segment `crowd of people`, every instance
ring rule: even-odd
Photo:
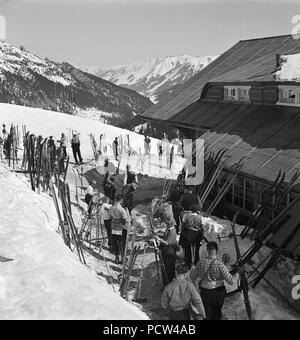
[[[165,221],[166,229],[163,237],[156,236],[162,256],[166,273],[164,279],[165,288],[161,300],[162,307],[168,309],[170,318],[176,320],[188,320],[196,314],[207,320],[222,320],[222,309],[226,295],[225,282],[229,285],[234,285],[239,277],[231,275],[225,264],[218,257],[218,246],[216,242],[208,242],[205,238],[203,234],[204,229],[201,216],[201,207],[199,206],[197,194],[193,193],[193,188],[182,185],[177,185],[174,191],[170,193],[168,199],[173,208],[173,216],[167,216]],[[205,250],[200,253],[200,247]],[[180,254],[180,250],[183,250],[183,254]]]
[[[212,320],[222,320],[222,308],[226,295],[225,282],[230,285],[234,284],[237,280],[236,276],[231,275],[225,264],[218,257],[218,245],[214,242],[209,242],[204,238],[201,214],[201,207],[192,187],[185,186],[184,181],[179,181],[175,187],[164,200],[170,204],[172,213],[164,219],[165,230],[163,235],[152,235],[159,249],[163,266],[163,282],[165,287],[161,299],[161,305],[169,311],[170,318],[176,320],[189,320],[195,310],[203,319]],[[128,164],[124,175],[122,191],[117,194],[115,179],[115,174],[111,174],[108,170],[109,161],[107,157],[104,162],[104,169],[107,169],[102,182],[103,192],[100,209],[96,209],[100,223],[106,229],[109,249],[115,256],[115,263],[120,264],[124,257],[125,245],[128,231],[131,225],[131,214],[134,207],[134,192],[138,187],[138,177]],[[94,197],[98,195],[98,186],[95,180],[91,180],[87,188],[85,198],[87,206],[88,215],[91,219],[95,202]],[[79,134],[74,132],[71,142],[75,165],[82,163]],[[65,160],[67,156],[67,138],[63,132],[58,142],[61,153],[61,160]],[[113,151],[115,159],[118,160],[120,152],[118,136],[113,143]],[[149,137],[145,136],[144,144],[145,154],[151,154],[151,141]],[[3,148],[8,137],[4,124],[0,139],[1,150]],[[158,143],[158,154],[162,156],[163,150],[168,150],[166,140]],[[47,146],[56,148],[52,135],[47,141]],[[204,256],[199,255],[200,249],[206,242],[206,251]],[[174,155],[174,150],[172,146],[168,155]],[[104,146],[104,138],[102,142]]]
[[[222,320],[222,309],[226,295],[225,282],[230,285],[236,284],[237,277],[230,274],[226,266],[218,257],[218,245],[214,242],[208,242],[203,235],[203,227],[201,215],[201,208],[198,203],[198,198],[191,187],[176,185],[176,193],[171,192],[167,198],[168,202],[173,203],[177,202],[180,206],[172,216],[167,216],[163,223],[165,227],[164,234],[160,236],[156,235],[152,236],[159,248],[164,269],[162,273],[164,288],[161,300],[162,307],[168,309],[170,319],[179,320],[188,320],[196,314],[207,320]],[[102,199],[102,203],[99,213],[100,222],[107,231],[108,245],[115,256],[115,261],[118,265],[123,259],[126,239],[131,220],[131,211],[133,207],[133,198],[132,194],[137,187],[138,179],[128,166],[124,177],[122,194],[116,194],[115,184],[112,176],[107,173],[103,182],[104,197]],[[88,191],[89,198],[87,204],[91,201],[96,182],[92,182]],[[199,255],[200,246],[205,247],[204,257]],[[128,191],[124,190],[128,186],[132,188],[129,192],[129,196],[125,197]]]
[[[108,240],[108,246],[115,256],[115,262],[119,264],[124,255],[124,251],[128,228],[130,228],[131,214],[133,207],[133,192],[138,188],[138,178],[128,165],[124,177],[122,192],[117,193],[116,186],[114,178],[116,174],[110,174],[108,170],[105,173],[102,184],[104,194],[102,195],[100,209],[94,209],[95,213],[97,214],[101,224],[106,229]],[[85,199],[88,209],[88,214],[90,218],[95,217],[92,215],[93,207],[98,205],[98,201],[93,199],[100,194],[95,180],[91,180],[87,188]],[[104,167],[108,167],[108,158],[105,161]]]

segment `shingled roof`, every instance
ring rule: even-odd
[[[292,35],[287,35],[283,36],[279,36],[247,40],[240,41],[229,49],[205,68],[188,81],[183,84],[163,100],[153,106],[143,114],[143,117],[152,120],[168,120],[175,115],[186,108],[200,98],[201,92],[204,85],[209,82],[224,81],[269,81],[274,80],[272,74],[275,70],[276,66],[276,54],[289,54],[300,53],[300,39],[294,39]]]

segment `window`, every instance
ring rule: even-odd
[[[293,105],[300,106],[300,86],[281,85],[278,89],[278,99],[277,104],[282,105]]]
[[[224,100],[231,101],[250,101],[250,86],[224,86]]]

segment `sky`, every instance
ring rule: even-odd
[[[294,26],[291,19],[296,15],[300,15],[300,0],[155,0],[0,0],[0,35],[6,35],[6,40],[18,46],[22,45],[29,51],[41,57],[46,57],[55,61],[65,61],[84,66],[107,66],[130,63],[162,56],[177,55],[186,53],[197,56],[218,55],[240,40],[268,36],[290,34]],[[6,34],[2,33],[6,23]]]

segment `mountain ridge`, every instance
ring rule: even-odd
[[[0,101],[6,103],[11,103],[53,110],[89,118],[92,114],[94,119],[101,120],[107,123],[117,126],[127,120],[131,119],[137,115],[142,113],[153,104],[149,99],[130,89],[126,89],[101,78],[78,69],[69,63],[65,62],[54,62],[46,58],[41,58],[27,51],[22,47],[18,47],[5,41],[0,41]]]
[[[205,67],[217,57],[215,56],[197,57],[185,53],[178,56],[157,57],[143,61],[136,62],[126,65],[121,65],[109,66],[104,68],[98,67],[80,67],[81,69],[94,74],[102,78],[110,81],[120,86],[132,89],[141,94],[150,98],[153,102],[157,102],[163,96],[165,91],[169,91],[172,87],[182,83],[190,78]]]

